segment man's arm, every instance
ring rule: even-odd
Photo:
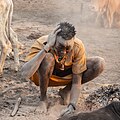
[[[80,74],[73,74],[72,84],[70,98],[70,104],[72,104],[76,106],[79,96],[80,92],[80,89],[82,77],[82,73]]]
[[[61,116],[62,116],[72,113],[76,108],[76,104],[77,104],[80,92],[80,89],[82,77],[82,73],[80,74],[73,74],[72,84],[70,98],[70,102],[68,106],[65,110],[62,111]]]
[[[54,46],[56,40],[56,36],[61,30],[59,26],[57,26],[57,27],[54,31],[49,34],[47,41],[47,43],[41,51],[34,57],[29,61],[25,63],[21,69],[21,74],[23,78],[29,78],[36,72],[40,65],[46,54],[51,48],[52,47]]]
[[[25,78],[29,78],[36,72],[39,67],[47,52],[47,50],[48,52],[50,48],[49,45],[47,45],[43,48],[45,49],[43,49],[34,57],[29,61],[24,64],[21,70],[21,75]]]

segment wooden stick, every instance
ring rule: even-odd
[[[22,98],[20,96],[17,100],[17,101],[11,114],[10,115],[11,117],[15,116],[19,108]]]

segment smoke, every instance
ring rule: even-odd
[[[86,25],[85,26],[92,24],[91,23],[93,24],[95,19],[95,14],[91,11],[89,7],[90,3],[90,1],[86,0],[88,1],[84,0],[51,0],[52,3],[54,3],[54,7],[58,9],[55,9],[53,12],[54,16],[58,16],[56,17],[59,18],[56,22],[61,22],[66,21],[72,23],[74,26],[75,24],[76,29],[79,29],[82,25]]]
[[[90,3],[89,0],[13,0],[14,4],[14,10],[19,12],[15,13],[21,15],[22,18],[26,17],[31,19],[32,17],[33,21],[44,22],[44,24],[50,24],[55,25],[61,22],[67,21],[68,22],[72,23],[76,28],[81,26],[82,25],[87,25],[94,21],[94,16],[92,12],[90,11],[89,6]],[[27,13],[27,17],[26,14],[25,13]],[[22,14],[21,12],[22,10]],[[24,15],[23,13],[24,11]]]
[[[80,24],[80,23],[82,19],[81,20],[82,16],[82,5],[81,1],[73,0],[69,1],[71,0],[65,0],[60,3],[61,4],[56,4],[59,9],[57,9],[57,12],[60,17],[60,21],[67,21],[74,24],[75,25]]]

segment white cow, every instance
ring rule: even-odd
[[[107,12],[108,26],[111,28],[114,20],[114,22],[119,22],[120,20],[119,18],[120,14],[120,0],[109,0],[108,6],[107,8]],[[115,17],[115,15],[116,15],[116,16]]]
[[[17,71],[20,64],[19,63],[18,47],[18,42],[19,44],[16,33],[12,30],[11,25],[13,10],[13,4],[12,0],[0,0],[0,44],[1,48],[0,63],[0,75],[1,77],[3,73],[3,69],[5,62],[6,57],[8,52],[10,52],[9,49],[10,51],[10,47],[8,46],[12,45],[13,50],[14,54],[15,70]]]
[[[91,0],[91,5],[90,6],[92,11],[93,11],[97,12],[97,16],[95,22],[97,23],[99,18],[102,17],[103,22],[105,27],[107,26],[107,13],[108,1],[110,0]]]
[[[91,0],[92,11],[93,10],[97,12],[96,22],[100,16],[103,18],[104,26],[107,27],[111,28],[114,20],[115,23],[116,25],[119,20],[118,18],[120,18],[117,16],[120,16],[120,0]]]

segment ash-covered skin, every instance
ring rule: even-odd
[[[64,24],[62,23],[59,24],[60,26],[61,31],[57,34],[56,43],[53,49],[54,49],[55,54],[55,58],[57,62],[63,64],[65,61],[67,53],[68,53],[72,50],[74,43],[74,37],[76,33],[75,28],[73,25],[66,22]]]

